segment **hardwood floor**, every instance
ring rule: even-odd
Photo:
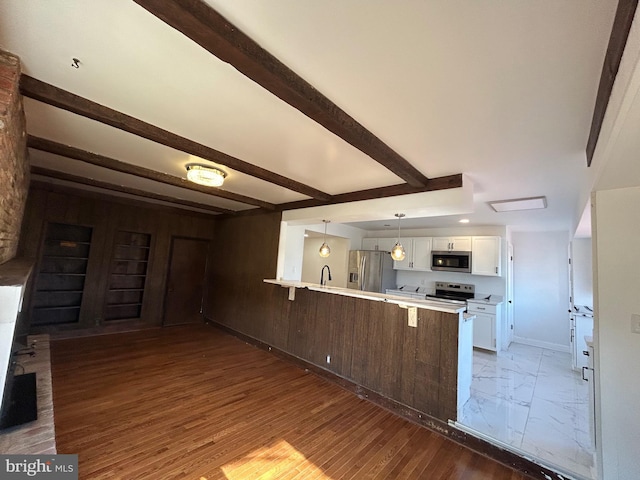
[[[520,480],[526,477],[438,435],[398,417],[320,378],[209,326],[191,325],[98,337],[55,341],[51,347],[57,453],[79,453],[80,479],[192,479],[197,480],[236,479],[489,479]]]

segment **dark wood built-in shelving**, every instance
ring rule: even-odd
[[[49,325],[78,323],[80,315],[92,235],[92,227],[57,223],[48,223],[35,288],[35,295],[31,320],[33,325]]]
[[[111,264],[104,319],[108,321],[140,318],[148,265],[151,241],[151,234],[123,231],[117,231]]]

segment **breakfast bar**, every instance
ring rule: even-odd
[[[469,397],[472,367],[473,317],[465,312],[465,307],[435,300],[425,300],[296,281],[265,279],[264,283],[280,288],[272,293],[278,297],[282,307],[272,321],[274,346],[291,354],[392,400],[443,421],[457,420],[462,407]]]

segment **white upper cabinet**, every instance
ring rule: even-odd
[[[431,269],[431,261],[432,241],[432,237],[424,237],[420,238],[413,238],[413,270],[430,271]]]
[[[472,237],[468,236],[459,236],[457,237],[433,237],[432,250],[435,251],[472,251]]]
[[[392,249],[396,242],[396,238],[379,238],[378,241],[378,250],[387,252],[391,252]]]
[[[406,255],[404,260],[400,262],[394,260],[394,269],[399,270],[430,271],[431,269],[431,244],[432,240],[431,237],[418,237],[414,238],[405,238],[400,240],[404,247]]]
[[[395,244],[396,240],[395,238],[362,238],[362,250],[374,250],[385,251],[390,252]]]
[[[378,248],[378,240],[380,239],[374,238],[363,238],[362,241],[362,250],[377,250]]]
[[[496,236],[481,236],[479,237],[472,237],[472,264],[471,273],[476,275],[497,276],[501,276],[501,238]]]

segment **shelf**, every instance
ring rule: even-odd
[[[44,311],[45,310],[63,310],[80,309],[80,308],[79,304],[78,306],[52,306],[34,307],[34,310]]]
[[[38,290],[37,293],[63,293],[67,294],[72,293],[78,293],[82,294],[83,292],[83,290]]]
[[[36,280],[32,316],[32,324],[37,325],[52,325],[74,323],[79,322],[82,301],[93,229],[89,227],[68,224],[48,223]]]
[[[127,319],[132,320],[139,319],[141,313],[150,252],[151,235],[143,233],[119,231],[116,236],[111,264],[112,265],[109,280],[109,286],[106,297],[105,310],[105,320],[110,321]]]

